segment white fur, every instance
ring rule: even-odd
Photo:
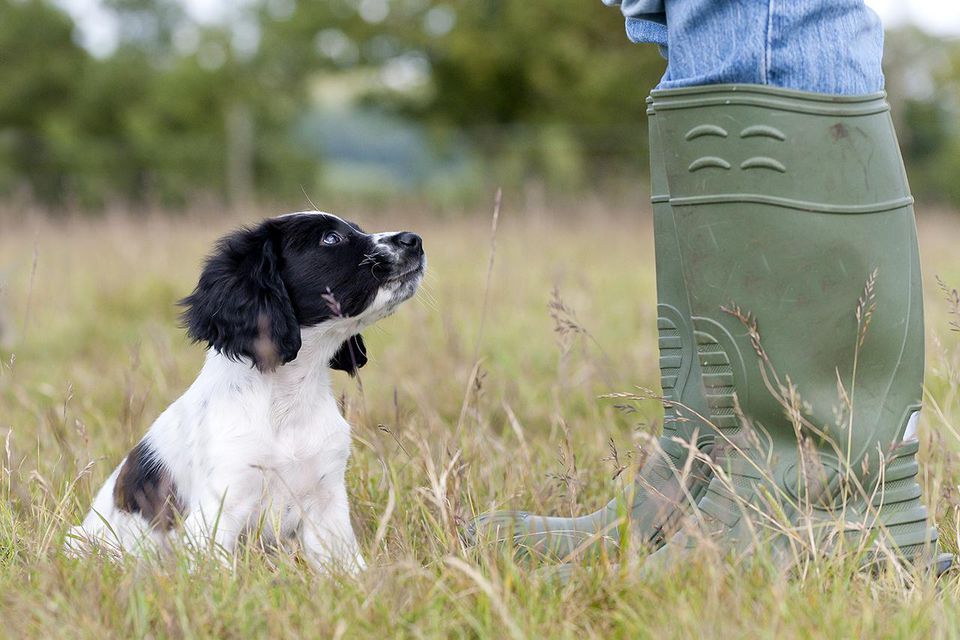
[[[167,549],[176,539],[204,549],[213,543],[230,553],[241,538],[258,532],[265,543],[281,545],[296,540],[308,562],[321,569],[334,566],[353,571],[365,568],[351,524],[344,477],[351,446],[350,426],[340,414],[332,389],[328,363],[343,341],[391,312],[417,288],[419,281],[382,287],[367,310],[358,317],[335,319],[302,331],[302,347],[295,359],[271,372],[262,374],[247,361],[232,361],[211,349],[194,384],[153,423],[145,437],[171,475],[184,508],[183,526],[166,531],[151,528],[141,516],[119,510],[114,503],[114,486],[123,461],[103,485],[82,525],[72,528],[67,548],[80,554],[95,546],[115,552],[141,553],[151,548]]]

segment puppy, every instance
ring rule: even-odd
[[[207,261],[194,292],[182,301],[184,324],[192,340],[209,345],[202,371],[190,388],[161,415],[100,489],[83,524],[72,529],[66,545],[77,554],[98,547],[117,553],[167,547],[176,538],[202,549],[217,545],[230,553],[241,538],[255,534],[271,546],[297,541],[302,555],[315,567],[357,570],[365,567],[351,525],[344,476],[350,452],[350,426],[341,415],[332,391],[330,369],[354,373],[368,361],[360,331],[390,314],[417,291],[427,265],[420,236],[409,232],[366,234],[357,225],[323,212],[302,212],[268,219],[255,227],[241,229],[221,239]]]

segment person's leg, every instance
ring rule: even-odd
[[[653,105],[663,145],[672,151],[663,157],[684,285],[690,300],[691,322],[703,372],[702,383],[716,435],[714,457],[717,468],[691,531],[668,543],[666,555],[712,536],[721,547],[743,551],[770,539],[786,548],[792,535],[819,546],[829,536],[849,529],[870,553],[874,542],[912,559],[932,555],[937,531],[929,526],[916,479],[916,440],[909,431],[922,399],[923,326],[920,273],[912,202],[883,94],[838,97],[752,85],[728,84],[655,91]]]
[[[657,128],[666,149],[662,168],[652,157],[652,171],[668,174],[669,214],[677,235],[656,240],[679,244],[684,286],[690,297],[695,340],[702,354],[706,344],[727,364],[722,375],[704,366],[703,387],[717,434],[714,457],[724,472],[712,479],[693,530],[679,535],[655,557],[660,562],[709,534],[726,547],[741,551],[760,539],[787,540],[786,529],[803,526],[832,534],[841,522],[862,542],[876,533],[876,543],[912,559],[932,556],[938,534],[929,524],[917,481],[915,424],[922,394],[923,336],[921,285],[912,201],[882,90],[882,26],[861,0],[746,0],[739,2],[665,0],[666,32],[661,46],[669,66],[654,96]]]
[[[725,452],[717,459],[726,473],[711,481],[710,492],[698,505],[725,544],[740,548],[750,532],[743,509],[765,514],[788,503],[791,522],[811,513],[811,492],[820,516],[834,515],[837,496],[848,499],[853,528],[891,531],[893,544],[912,556],[931,548],[937,532],[928,528],[916,481],[915,442],[907,424],[919,405],[922,370],[922,317],[914,224],[907,185],[885,103],[878,94],[849,100],[754,86],[763,84],[823,94],[855,96],[881,89],[882,30],[876,16],[858,0],[665,0],[637,0],[623,4],[630,39],[657,43],[668,59],[668,68],[655,96],[650,138],[664,395],[705,417]],[[617,515],[609,508],[584,519],[507,517],[519,543],[550,546],[576,532],[594,533]],[[668,516],[639,502],[625,513],[645,541],[683,511],[686,502],[674,500]],[[773,370],[788,377],[801,399],[799,414],[781,403],[787,395],[772,376]],[[646,481],[642,468],[638,494],[674,495],[676,484]],[[679,362],[693,377],[678,396],[671,365]],[[814,465],[798,464],[803,453],[797,434],[813,449]],[[827,489],[811,491],[807,471],[814,467]],[[664,306],[680,310],[680,323],[664,315]],[[869,338],[859,336],[869,307]],[[766,504],[761,497],[772,492],[782,504]],[[834,407],[847,411],[845,421],[832,416]],[[769,438],[749,438],[755,426]],[[677,550],[696,536],[667,545]]]
[[[881,91],[884,87],[881,63],[884,31],[875,13],[860,0],[665,0],[666,28],[664,34],[646,21],[629,17],[627,32],[634,41],[654,37],[668,58],[668,67],[658,87],[662,90],[724,83],[757,84],[835,95],[859,95]]]

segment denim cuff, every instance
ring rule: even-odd
[[[666,17],[664,13],[663,15],[653,15],[643,18],[626,17],[626,33],[629,39],[635,43],[651,43],[659,45],[662,47],[667,45],[667,34]]]
[[[667,36],[667,27],[665,23],[666,16],[664,14],[641,19],[641,18],[626,17],[626,33],[629,40],[635,43],[652,43],[658,45],[660,55],[665,59],[668,59]],[[662,18],[663,22],[657,21]]]

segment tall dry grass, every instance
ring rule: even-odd
[[[307,637],[950,637],[960,634],[959,580],[951,574],[937,582],[918,572],[862,573],[848,558],[820,561],[787,576],[763,560],[738,567],[707,548],[671,573],[642,573],[637,557],[574,572],[565,586],[496,548],[465,549],[457,530],[473,514],[493,508],[522,508],[562,514],[587,513],[630,482],[643,445],[660,426],[658,402],[600,398],[614,392],[637,393],[636,386],[656,387],[658,378],[652,236],[647,211],[611,210],[596,202],[562,215],[513,205],[508,193],[501,210],[492,269],[490,211],[455,219],[432,219],[406,210],[371,216],[350,212],[369,229],[409,228],[422,234],[431,262],[423,293],[365,336],[371,357],[362,374],[363,391],[344,376],[339,382],[356,441],[348,479],[354,524],[371,569],[356,578],[315,576],[293,558],[245,546],[227,567],[213,561],[193,568],[180,559],[149,563],[67,559],[58,551],[66,528],[80,519],[100,483],[158,415],[194,378],[203,354],[177,329],[175,301],[192,289],[203,254],[218,235],[241,221],[234,217],[113,216],[95,222],[0,219],[0,496],[0,636]],[[959,336],[950,323],[960,319],[952,288],[960,285],[960,221],[932,216],[920,225],[925,270],[928,356],[926,405],[921,424],[924,487],[947,549],[957,551],[960,529]]]

